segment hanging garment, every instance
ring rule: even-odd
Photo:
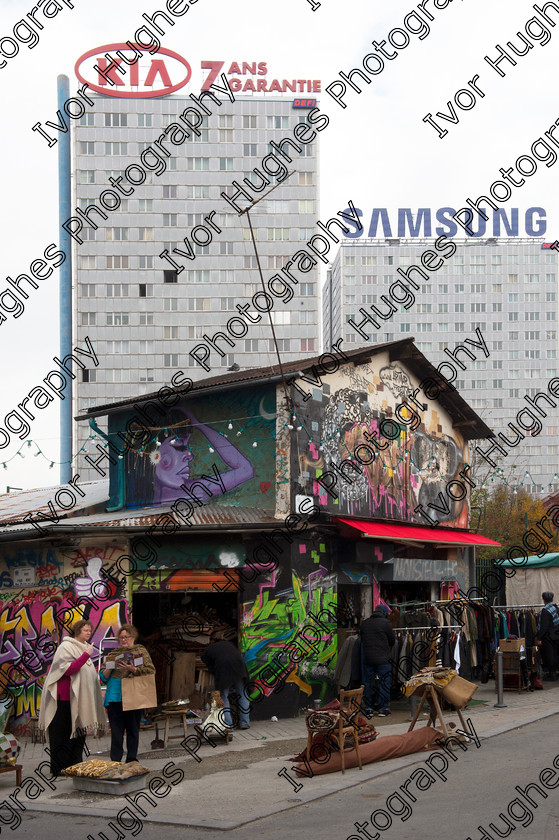
[[[347,688],[351,680],[352,653],[353,647],[357,639],[356,635],[347,637],[338,655],[334,676],[337,683],[343,688]]]

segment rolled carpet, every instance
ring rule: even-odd
[[[389,759],[437,747],[436,740],[444,737],[442,733],[431,727],[422,727],[400,735],[382,736],[371,742],[360,746],[360,752],[362,764],[366,764]],[[312,775],[319,775],[341,770],[341,757],[339,751],[331,751],[328,760],[321,763],[306,760],[294,767],[298,775],[308,777]],[[349,749],[345,751],[344,762],[345,768],[358,767],[357,755],[355,749]]]

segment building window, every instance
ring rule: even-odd
[[[315,204],[314,200],[299,200],[299,214],[308,213],[315,213],[314,203]]]
[[[288,118],[287,116],[267,116],[267,129],[286,129],[289,127]]]
[[[128,256],[114,255],[106,257],[106,269],[128,269],[129,265],[128,260]]]
[[[139,199],[139,206],[138,208],[139,212],[153,212],[153,199]]]
[[[95,170],[78,170],[78,184],[95,184]]]
[[[97,370],[82,369],[82,383],[95,383],[97,380]]]
[[[164,354],[164,367],[178,367],[179,361],[179,353],[172,353],[170,354]]]
[[[126,142],[105,142],[105,155],[110,156],[122,156],[128,154]]]
[[[289,228],[267,228],[267,237],[268,241],[285,241],[289,240]]]
[[[178,311],[178,298],[164,298],[164,311]]]
[[[308,172],[299,172],[298,184],[301,186],[312,185],[313,183],[312,177],[312,173]]]
[[[301,283],[299,286],[301,296],[313,296],[315,293],[315,285],[312,283]]]
[[[96,284],[90,284],[80,283],[80,293],[81,297],[96,297]]]
[[[110,227],[105,229],[106,237],[106,241],[128,241],[129,228],[125,227]]]
[[[153,291],[154,287],[153,284],[139,284],[139,297],[149,297],[153,296]]]
[[[234,162],[233,158],[227,158],[219,157],[219,171],[233,171],[234,167]]]
[[[153,228],[141,227],[138,228],[139,234],[139,241],[154,241],[154,235]]]
[[[539,274],[525,274],[524,277],[524,281],[527,283],[538,283],[539,281]]]
[[[259,346],[258,339],[245,339],[244,346],[245,352],[258,352]]]
[[[125,312],[106,312],[106,326],[125,326],[129,325],[129,313]]]
[[[555,283],[556,274],[545,274],[545,282],[550,282]]]
[[[188,185],[186,189],[186,195],[187,199],[206,199],[210,197],[210,191],[208,185]]]
[[[484,303],[472,303],[471,306],[471,312],[475,312],[477,313],[486,311],[486,304]]]
[[[107,354],[129,354],[129,341],[125,340],[111,340],[106,342],[106,350]]]
[[[82,312],[81,317],[81,326],[92,326],[96,325],[96,312]]]
[[[78,154],[85,155],[95,155],[95,143],[90,141],[84,142],[83,141],[78,144],[79,145]]]
[[[188,298],[188,309],[191,311],[211,311],[211,298]]]
[[[257,129],[257,116],[250,115],[244,115],[243,118],[243,129]]]
[[[163,226],[177,227],[178,223],[178,214],[174,213],[163,213]]]
[[[82,116],[79,120],[79,126],[94,126],[94,113],[87,113]]]
[[[105,113],[105,126],[122,127],[127,127],[127,113]]]
[[[178,275],[176,270],[163,270],[164,279],[163,277],[164,283],[178,283]]]
[[[168,199],[173,199],[177,197],[177,186],[163,186],[163,198]]]
[[[154,265],[153,256],[142,256],[142,254],[139,258],[139,269],[153,269]]]
[[[154,340],[140,340],[139,343],[139,353],[143,354],[148,353],[153,354],[154,350]]]
[[[492,311],[495,312],[501,312],[502,310],[502,303],[493,303],[492,306]]]
[[[186,169],[194,171],[209,171],[209,157],[190,157],[186,159]]]
[[[80,269],[95,269],[96,265],[96,257],[93,255],[85,255],[83,256],[79,256],[79,260],[78,264]]]
[[[279,352],[288,352],[290,349],[290,339],[277,339],[277,344]],[[268,340],[268,348],[269,352],[274,352],[276,349],[273,339]]]
[[[140,371],[139,376],[139,382],[154,382],[154,369],[148,369],[143,371]]]
[[[257,156],[257,144],[253,143],[244,143],[243,146],[243,154],[245,157],[252,156]]]
[[[128,297],[129,287],[125,284],[106,284],[106,297]]]
[[[106,383],[130,383],[130,369],[107,369],[106,374]]]
[[[141,312],[139,315],[139,325],[153,325],[153,313],[149,313]]]
[[[138,127],[153,127],[153,115],[151,114],[138,113],[137,117],[138,121],[137,123]]]
[[[179,339],[179,326],[164,326],[163,331],[163,339]]]
[[[301,352],[315,352],[315,339],[311,338],[301,339],[301,346],[300,348]]]

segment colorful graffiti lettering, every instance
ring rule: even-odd
[[[270,575],[270,580],[259,585],[258,594],[253,600],[244,602],[242,607],[240,644],[251,677],[266,695],[270,695],[274,687],[260,677],[263,671],[270,670],[279,678],[294,684],[306,695],[310,695],[316,687],[322,700],[333,686],[333,671],[337,651],[335,628],[330,629],[329,623],[317,625],[312,617],[326,609],[335,615],[337,603],[335,588],[335,575],[328,571],[326,560],[317,567],[312,556],[307,560],[303,559],[298,570],[292,571],[290,587],[281,586],[281,575]],[[302,656],[284,656],[285,665],[280,666],[274,658],[280,652],[288,653],[286,649],[299,650]],[[313,630],[312,640],[306,641],[305,632],[309,625]]]
[[[99,572],[109,557],[115,558],[126,552],[123,546],[109,546],[101,548],[80,549],[76,552],[66,553],[62,561],[51,549],[17,551],[2,558],[10,569],[24,566],[29,562],[34,568],[39,586],[0,592],[0,670],[10,672],[13,720],[9,726],[16,736],[28,733],[30,717],[37,715],[40,708],[41,689],[56,646],[72,624],[81,618],[88,618],[92,623],[94,631],[90,640],[95,649],[92,659],[96,665],[109,648],[117,645],[116,639],[119,627],[129,620],[128,605],[114,584],[105,582]],[[64,576],[65,568],[74,570]],[[6,586],[5,577],[0,582],[0,586]],[[7,567],[2,574],[11,575]]]

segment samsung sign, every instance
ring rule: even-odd
[[[463,237],[465,232],[463,227],[459,227],[453,217],[457,211],[449,206],[434,210],[427,208],[400,208],[396,211],[389,212],[387,208],[374,208],[370,215],[357,208],[355,211],[360,218],[362,228],[358,231],[356,222],[345,219],[345,224],[353,230],[344,237],[351,239],[363,237],[406,238],[441,236],[454,237],[459,233]],[[532,207],[523,212],[516,208],[494,210],[483,208],[488,221],[478,216],[472,223],[472,238],[479,238],[484,236],[497,237],[543,237],[547,229],[546,211],[540,207]]]

